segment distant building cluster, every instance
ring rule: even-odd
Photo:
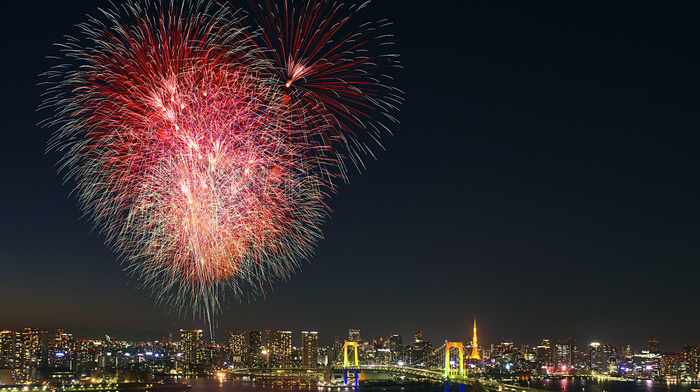
[[[335,337],[331,346],[320,346],[318,331],[304,331],[296,335],[291,331],[230,331],[225,342],[206,342],[202,330],[182,330],[174,340],[172,334],[157,341],[143,342],[126,342],[107,336],[102,340],[76,339],[70,334],[59,328],[51,333],[30,328],[20,331],[0,330],[0,384],[46,380],[62,383],[84,380],[120,382],[125,381],[147,382],[155,377],[179,375],[210,374],[225,369],[258,368],[318,368],[343,364],[343,358],[357,358],[360,364],[388,365],[438,369],[445,364],[446,355],[451,355],[447,362],[465,362],[467,371],[476,376],[491,379],[521,379],[584,375],[617,378],[669,380],[697,380],[700,372],[700,346],[684,346],[680,351],[662,353],[656,340],[649,340],[648,350],[633,353],[629,346],[620,348],[610,344],[595,342],[581,346],[573,339],[558,341],[544,340],[538,345],[515,345],[511,342],[479,346],[474,325],[474,336],[464,343],[456,342],[463,349],[457,354],[450,352],[450,346],[424,341],[422,331],[416,331],[411,342],[405,345],[401,335],[395,334],[376,340],[364,340],[359,329],[350,329],[346,337]],[[293,338],[298,339],[299,345],[293,345]],[[348,356],[347,350],[358,351]]]
[[[329,347],[319,347],[317,331],[301,331],[301,346],[292,346],[292,331],[263,331],[229,332],[226,343],[205,342],[202,330],[181,330],[179,340],[171,335],[160,340],[147,342],[132,342],[119,340],[109,336],[102,340],[75,339],[71,334],[57,328],[53,333],[30,328],[20,331],[0,330],[0,384],[46,380],[57,382],[70,382],[77,379],[87,379],[112,382],[134,381],[143,382],[160,376],[210,374],[221,369],[233,367],[264,367],[315,368],[329,363]],[[331,360],[335,358],[331,352]]]
[[[623,379],[642,379],[676,381],[694,381],[699,379],[700,367],[700,347],[686,345],[679,351],[661,353],[656,339],[648,341],[648,349],[641,352],[633,352],[629,346],[622,347],[598,342],[594,342],[579,347],[576,340],[570,339],[554,342],[545,338],[538,346],[523,345],[518,348],[510,342],[504,342],[497,345],[491,345],[489,349],[484,351],[484,360],[482,364],[469,364],[486,372],[508,374],[515,377],[592,375]]]

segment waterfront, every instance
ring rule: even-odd
[[[582,379],[572,380],[564,379],[560,380],[548,380],[525,382],[519,385],[554,392],[690,392],[694,388],[700,388],[699,384],[681,383],[671,383],[641,380],[642,381],[599,381]],[[293,386],[263,385],[248,379],[193,378],[181,380],[192,386],[191,392],[284,392],[323,391],[328,389],[315,387]],[[459,386],[451,386],[447,388],[443,385],[427,385],[391,386],[385,386],[332,389],[342,391],[375,392],[379,391],[398,392],[447,392],[462,392]],[[471,389],[466,386],[463,390],[467,392]]]

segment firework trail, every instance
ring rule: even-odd
[[[258,30],[246,27],[240,13],[207,0],[154,3],[132,0],[119,9],[102,11],[107,23],[93,17],[79,25],[82,39],[70,38],[61,46],[64,63],[46,73],[50,85],[42,108],[53,108],[55,115],[44,124],[56,128],[48,149],[64,153],[58,165],[66,180],[74,183],[78,203],[134,275],[162,302],[181,312],[209,318],[219,311],[228,294],[236,299],[261,294],[276,281],[290,278],[302,261],[309,258],[321,234],[320,225],[328,212],[323,199],[335,189],[334,179],[346,179],[345,154],[359,167],[361,153],[370,153],[360,131],[376,141],[383,126],[376,113],[393,122],[389,113],[401,100],[399,92],[381,82],[379,62],[396,63],[393,56],[369,57],[365,52],[370,42],[379,41],[374,28],[365,25],[357,32],[339,36],[349,17],[340,15],[343,6],[325,1],[309,2],[297,9],[287,0],[279,7],[268,1],[254,12],[261,25]]]

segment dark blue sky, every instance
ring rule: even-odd
[[[697,281],[700,274],[700,208],[700,135],[700,5],[693,2],[424,1],[376,0],[356,20],[390,19],[405,69],[397,74],[396,85],[405,91],[406,102],[398,116],[401,122],[383,141],[385,148],[362,174],[355,173],[328,202],[333,211],[315,256],[290,282],[277,284],[267,298],[230,306],[218,320],[219,331],[261,329],[319,330],[323,342],[354,327],[375,338],[401,332],[407,341],[416,329],[433,341],[468,339],[473,316],[479,319],[482,342],[489,344],[512,338],[517,344],[574,337],[583,345],[595,340],[644,348],[647,339],[658,338],[662,349],[677,349],[683,344],[700,344]],[[39,75],[53,64],[44,57],[58,54],[53,44],[76,32],[73,26],[109,3],[105,1],[64,2],[31,0],[0,4],[3,53],[1,175],[0,270],[0,328],[55,327],[171,332],[183,327],[204,327],[199,322],[171,317],[131,280],[75,205],[54,166],[58,156],[44,153],[50,131],[35,125],[50,113],[36,111],[42,91]]]

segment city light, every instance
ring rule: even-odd
[[[440,347],[433,347],[432,342],[424,340],[422,332],[409,344],[404,345],[400,334],[390,334],[388,338],[368,339],[361,337],[358,330],[353,330],[347,339],[336,339],[332,345],[323,345],[319,340],[319,331],[230,331],[225,342],[210,341],[201,329],[181,330],[179,337],[143,342],[87,340],[75,338],[59,329],[52,338],[49,332],[27,328],[22,332],[0,331],[0,367],[11,369],[14,378],[23,385],[38,382],[51,386],[51,374],[55,371],[56,379],[70,384],[112,382],[127,376],[132,383],[150,380],[156,374],[180,377],[209,376],[222,380],[236,378],[242,374],[252,379],[260,377],[250,371],[261,372],[276,386],[295,378],[276,379],[277,375],[307,377],[317,381],[325,377],[324,386],[341,386],[356,385],[359,375],[343,373],[370,370],[390,375],[394,381],[422,377],[435,382],[443,379],[458,380],[462,377],[475,378],[492,383],[495,389],[510,390],[499,381],[512,380],[530,381],[554,377],[563,381],[571,377],[587,377],[597,380],[652,380],[676,383],[683,381],[699,382],[700,346],[684,346],[682,352],[658,352],[658,342],[649,340],[649,349],[634,353],[629,346],[621,348],[608,343],[589,344],[580,349],[575,340],[553,341],[546,339],[539,345],[517,345],[508,341],[479,348],[480,359],[471,358],[470,350],[462,350],[463,342],[446,341]],[[301,347],[291,344],[294,333],[301,338]],[[327,376],[321,375],[329,369],[343,376]],[[362,383],[373,383],[362,376]],[[41,379],[43,372],[49,375],[47,379]]]

